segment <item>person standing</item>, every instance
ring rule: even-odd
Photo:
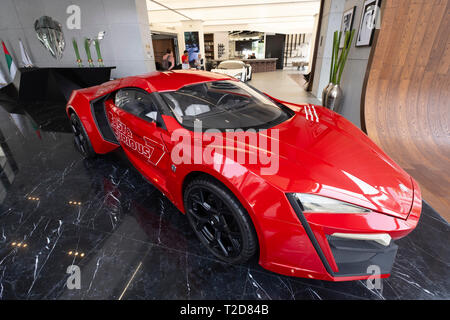
[[[190,68],[189,65],[189,59],[188,52],[189,51],[185,50],[183,55],[182,58],[182,69],[185,70],[189,69]]]
[[[204,67],[204,59],[203,59],[201,54],[198,54],[198,56],[195,62],[195,65],[198,70],[202,70],[206,69]]]
[[[163,57],[162,66],[163,70],[171,70],[174,68],[175,64],[172,50],[167,48],[166,53]]]

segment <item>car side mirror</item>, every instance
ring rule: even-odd
[[[153,128],[160,127],[164,127],[164,125],[160,122],[163,120],[157,119],[158,120],[151,119],[151,121],[149,121],[149,123],[152,129]]]
[[[142,112],[140,115],[140,117],[146,119],[149,124],[156,126],[160,126],[160,124],[158,120],[158,116],[157,112],[153,112],[145,113],[147,112]]]
[[[158,125],[157,121],[156,121],[152,119],[150,119],[152,120],[148,122],[148,125],[152,128],[156,128]]]

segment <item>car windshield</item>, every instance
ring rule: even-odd
[[[161,93],[163,99],[168,105],[181,125],[192,130],[196,121],[201,121],[201,125],[202,129],[247,129],[251,128],[256,129],[267,129],[276,125],[290,118],[294,114],[291,110],[284,106],[276,103],[263,94],[258,92],[242,82],[229,80],[223,81],[215,81],[186,86],[176,91],[166,92]]]
[[[227,62],[222,62],[218,65],[218,69],[240,69],[243,67],[243,63],[242,62],[234,61],[225,61]]]

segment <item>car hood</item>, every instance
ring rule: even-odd
[[[262,134],[268,141],[266,150],[270,151],[279,158],[278,171],[274,174],[265,175],[261,170],[261,165],[245,165],[253,172],[257,173],[267,181],[284,192],[293,192],[312,193],[348,202],[400,218],[407,219],[413,200],[413,187],[411,177],[390,158],[360,130],[347,120],[334,112],[319,106],[305,106],[285,104],[295,111],[296,115],[283,123],[269,130],[258,133],[260,139]],[[278,150],[271,148],[271,143],[278,143]],[[258,149],[263,149],[260,144],[252,147]]]
[[[230,76],[234,76],[233,77],[243,72],[243,68],[238,68],[240,69],[213,69],[210,71],[216,73],[225,74]]]

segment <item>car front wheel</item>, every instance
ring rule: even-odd
[[[246,211],[232,193],[218,182],[209,178],[199,178],[192,181],[187,187],[184,194],[184,201],[187,217],[196,235],[212,254],[221,259],[229,263],[243,263],[250,259],[255,253],[257,249],[257,240],[253,225]]]

